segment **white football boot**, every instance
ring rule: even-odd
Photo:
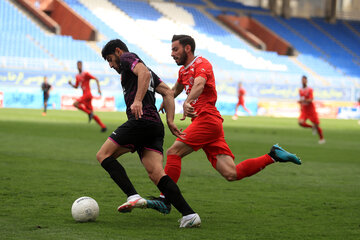
[[[184,216],[180,219],[179,218],[180,226],[178,227],[183,228],[187,228],[200,227],[201,223],[201,220],[198,214],[196,213],[192,214],[191,214]]]

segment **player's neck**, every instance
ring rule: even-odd
[[[186,63],[185,65],[184,63],[184,68],[188,68],[195,60],[197,57],[198,56],[191,55],[193,56],[189,57],[187,62]]]

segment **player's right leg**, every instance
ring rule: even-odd
[[[308,128],[312,128],[312,125],[306,123],[306,121],[302,119],[299,119],[298,123],[301,127]]]
[[[167,158],[165,168],[165,173],[170,176],[172,180],[176,183],[177,183],[181,173],[181,162],[182,158],[191,153],[194,151],[189,145],[180,141],[175,141],[171,147],[167,150]]]
[[[113,140],[109,138],[105,142],[100,149],[96,155],[97,159],[103,168],[108,172],[110,176],[113,180],[128,197],[126,203],[119,206],[118,211],[123,212],[129,212],[135,207],[145,207],[146,201],[138,194],[133,185],[128,177],[124,168],[116,159],[120,156],[130,151],[130,149],[119,145]]]
[[[78,100],[76,100],[73,104],[73,106],[82,111],[88,114],[89,114],[92,112],[88,110],[83,103]]]

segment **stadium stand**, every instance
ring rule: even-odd
[[[360,85],[360,43],[360,24],[356,21],[339,21],[335,24],[330,24],[319,18],[306,19],[296,18],[285,19],[272,16],[268,10],[260,7],[248,6],[230,1],[210,0],[189,1],[185,0],[164,1],[120,0],[63,0],[66,4],[98,30],[98,40],[94,42],[75,40],[69,36],[59,36],[45,30],[8,0],[0,0],[0,69],[23,69],[30,71],[52,70],[73,72],[76,68],[74,63],[79,59],[83,60],[86,66],[96,73],[114,74],[100,55],[101,48],[109,39],[120,38],[129,46],[130,51],[137,52],[147,64],[171,83],[176,80],[177,67],[170,56],[171,38],[173,34],[188,34],[193,36],[197,43],[197,53],[211,59],[215,70],[219,75],[218,79],[224,84],[234,88],[238,79],[242,79],[247,84],[282,84],[297,85],[301,74],[309,75],[315,80],[313,85],[342,87],[349,82],[355,85]],[[222,24],[215,18],[220,14],[248,16],[256,20],[288,42],[296,49],[297,55],[292,57],[279,55],[274,52],[267,52],[256,49]]]
[[[260,7],[247,6],[239,2],[235,2],[226,0],[211,0],[212,3],[218,7],[234,8],[235,9],[248,10],[262,12],[268,12],[268,10]]]

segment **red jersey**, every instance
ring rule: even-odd
[[[179,76],[177,82],[183,85],[188,96],[194,84],[195,78],[199,77],[203,77],[206,81],[203,91],[198,98],[190,104],[195,108],[195,112],[199,115],[204,112],[221,117],[220,113],[215,106],[217,99],[217,93],[215,83],[215,79],[213,71],[212,66],[208,60],[198,55],[188,66],[182,66],[179,71]]]
[[[307,88],[303,88],[299,89],[300,100],[308,100],[313,99],[313,89],[309,87],[305,87]],[[309,102],[311,103],[300,103],[301,107],[301,111],[304,112],[315,112],[315,107],[313,102]]]
[[[241,87],[240,89],[239,87],[238,94],[239,102],[244,103],[244,97],[246,93],[245,89]]]
[[[91,79],[95,79],[96,78],[89,73],[87,72],[83,72],[81,73],[76,75],[76,85],[75,83],[76,88],[80,85],[83,91],[83,95],[91,95],[90,82]]]

